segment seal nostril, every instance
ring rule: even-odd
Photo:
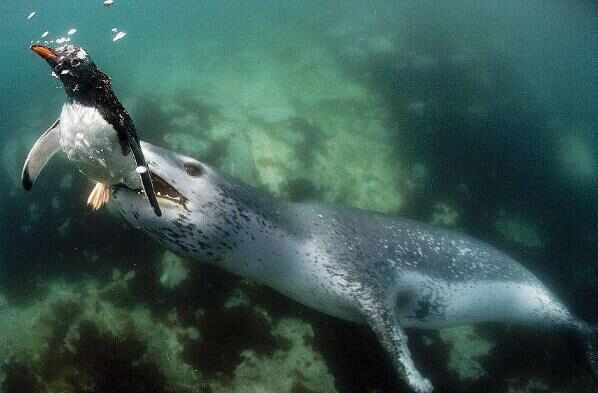
[[[198,165],[194,163],[184,163],[184,167],[186,172],[189,176],[196,177],[198,177],[202,175],[202,168]]]

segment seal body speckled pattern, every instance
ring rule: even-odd
[[[559,301],[523,266],[491,246],[459,233],[437,228],[411,220],[395,218],[360,210],[280,201],[218,173],[202,162],[144,143],[143,149],[152,170],[184,196],[186,203],[180,204],[161,202],[164,217],[156,217],[136,192],[126,188],[115,189],[113,203],[128,222],[151,235],[167,247],[183,255],[213,264],[266,285],[306,305],[333,316],[370,325],[391,357],[401,377],[417,392],[432,392],[432,385],[414,366],[402,327],[435,328],[484,321],[514,322],[549,328],[584,329],[585,325],[575,319]],[[185,169],[189,164],[201,169],[190,176]]]

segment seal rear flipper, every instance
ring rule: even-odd
[[[433,387],[429,380],[422,376],[415,366],[409,349],[407,345],[407,336],[399,324],[395,313],[391,310],[385,309],[382,302],[373,306],[371,304],[363,305],[365,315],[369,325],[376,335],[384,348],[390,356],[397,371],[400,377],[411,389],[414,393],[429,393],[433,391]]]
[[[598,326],[594,325],[590,326],[586,325],[582,327],[582,343],[583,347],[586,357],[589,368],[594,381],[595,386],[598,386]]]
[[[146,169],[138,172],[140,176],[145,193],[146,194],[150,204],[153,208],[156,215],[161,216],[162,215],[152,183],[150,171],[147,164],[139,143],[136,138],[132,135],[128,134],[128,139],[129,145],[133,153],[137,166]]]
[[[31,190],[37,178],[45,166],[55,153],[60,150],[60,131],[60,120],[58,119],[39,137],[28,154],[22,172],[21,180],[25,190]]]

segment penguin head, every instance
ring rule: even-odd
[[[88,97],[90,94],[93,95],[98,81],[99,71],[85,50],[79,47],[72,45],[66,45],[56,48],[52,48],[36,44],[31,46],[31,50],[33,51],[45,60],[53,70],[53,74],[61,81],[68,96],[75,99]]]

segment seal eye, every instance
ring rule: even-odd
[[[189,176],[196,177],[198,177],[202,175],[202,168],[198,165],[194,163],[190,163],[188,162],[183,164],[186,172]]]

